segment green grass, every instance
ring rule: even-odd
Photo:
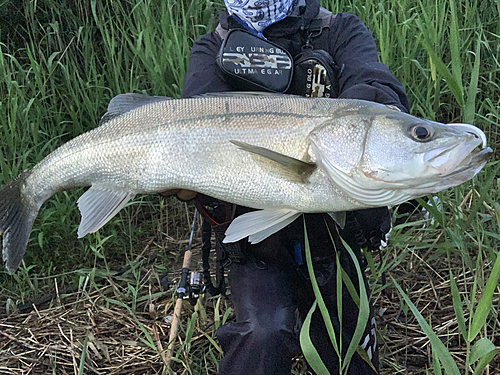
[[[92,0],[76,2],[48,0],[26,1],[19,10],[16,2],[7,0],[0,3],[0,184],[4,184],[24,169],[33,165],[62,143],[96,126],[110,99],[118,93],[133,92],[180,97],[191,44],[198,36],[214,28],[221,1],[132,0],[111,2]],[[380,300],[383,291],[392,293],[408,322],[418,324],[430,343],[432,358],[421,372],[409,369],[406,373],[457,373],[448,364],[450,354],[464,373],[477,374],[497,351],[499,332],[498,246],[500,241],[499,167],[495,157],[473,181],[438,194],[442,204],[427,206],[431,219],[415,218],[394,228],[391,245],[370,265],[372,294]],[[471,122],[486,132],[491,147],[496,151],[500,138],[500,1],[432,0],[389,0],[383,1],[337,0],[322,2],[330,10],[356,13],[371,29],[376,39],[381,59],[406,87],[413,115],[445,122]],[[23,266],[15,276],[0,273],[0,310],[35,300],[54,291],[55,287],[79,286],[82,294],[97,290],[102,286],[90,283],[94,275],[107,277],[124,265],[136,270],[142,269],[155,249],[159,257],[154,267],[158,273],[173,271],[189,227],[189,208],[178,202],[157,197],[140,197],[98,233],[77,241],[76,234],[79,217],[75,202],[82,191],[71,191],[55,196],[44,205],[35,224]],[[419,287],[408,275],[425,275],[428,271],[438,281],[446,303],[453,310],[454,330],[447,333],[439,332],[439,309],[430,310]],[[176,359],[185,373],[196,373],[205,361],[214,365],[220,354],[217,346],[202,339],[180,348]],[[134,315],[147,287],[135,271],[137,278],[126,278],[126,283],[111,299],[126,304]],[[390,352],[399,350],[389,342],[381,342],[386,351],[384,371],[402,372],[411,367],[410,355],[392,360]],[[188,337],[201,318],[199,311],[187,324]],[[384,285],[381,281],[383,271],[393,277]],[[193,352],[198,361],[195,365],[186,358]],[[214,340],[212,331],[205,334]]]

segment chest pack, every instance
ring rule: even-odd
[[[334,15],[321,7],[319,15],[306,28],[307,38],[298,55],[292,56],[287,50],[272,42],[259,37],[243,29],[224,30],[219,23],[216,31],[223,40],[222,44],[216,59],[216,68],[221,76],[232,89],[240,91],[265,91],[298,95],[308,97],[338,97],[338,82],[337,75],[339,70],[333,59],[328,52],[321,48],[315,48],[320,36],[323,41],[328,40],[329,26]]]
[[[251,91],[258,91],[285,92],[290,85],[293,73],[293,59],[289,52],[283,49],[276,44],[261,38],[243,29],[234,29],[229,31],[224,39],[216,60],[216,65],[222,74],[223,78],[230,86],[238,90]]]

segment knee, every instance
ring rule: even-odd
[[[294,321],[285,318],[279,315],[272,317],[262,317],[258,320],[230,323],[220,327],[217,332],[217,336],[224,352],[231,347],[239,347],[244,346],[253,350],[266,350],[286,351],[293,355],[299,351],[298,336]]]
[[[293,325],[292,327],[285,324],[281,321],[246,321],[244,322],[237,322],[229,323],[220,327],[217,332],[217,336],[220,342],[223,343],[227,341],[239,340],[248,342],[249,340],[256,345],[261,345],[266,346],[274,342],[281,342],[296,339],[296,335]]]
[[[285,325],[283,321],[280,320],[276,321],[270,321],[262,322],[253,325],[251,333],[254,337],[256,341],[265,346],[272,345],[280,346],[286,343],[290,343],[297,340],[297,335],[294,329],[294,327],[286,324]]]
[[[259,324],[252,322],[246,321],[242,322],[231,323],[220,327],[216,333],[224,353],[224,357],[220,363],[219,370],[220,374],[278,374],[283,375],[290,374],[292,363],[292,358],[301,352],[298,341],[291,329],[274,327],[270,324]]]

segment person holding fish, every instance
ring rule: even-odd
[[[39,208],[54,194],[77,187],[89,187],[77,201],[81,216],[78,238],[97,231],[137,195],[170,192],[189,200],[196,191],[195,204],[205,213],[204,246],[210,242],[210,230],[214,230],[221,265],[230,265],[229,276],[236,321],[219,327],[218,338],[225,355],[219,365],[220,374],[290,374],[293,358],[300,353],[298,330],[302,322],[325,367],[323,372],[337,373],[351,341],[357,348],[347,370],[351,374],[376,374],[378,355],[373,315],[357,328],[357,321],[369,307],[358,309],[357,302],[367,278],[358,277],[356,256],[363,263],[361,248],[379,249],[391,227],[387,207],[458,185],[475,177],[493,153],[482,130],[470,124],[442,124],[409,115],[405,91],[384,65],[378,62],[375,44],[369,31],[354,14],[333,14],[320,7],[317,0],[228,0],[216,31],[202,36],[193,46],[184,90],[185,100],[125,92],[112,98],[97,127],[61,145],[39,162],[0,187],[0,232],[5,270],[13,275],[21,264]],[[325,321],[316,307],[312,285],[318,286],[327,309]],[[314,278],[306,266],[312,258]],[[233,93],[247,89],[254,93]]]
[[[183,97],[189,97],[216,92],[225,95],[243,95],[242,91],[282,93],[313,97],[362,99],[382,103],[404,112],[409,112],[409,104],[402,85],[377,58],[377,50],[371,33],[357,16],[345,13],[333,14],[320,6],[318,0],[225,0],[226,9],[220,16],[220,22],[215,31],[204,35],[195,42],[190,54],[189,67],[184,80]],[[217,333],[224,355],[219,365],[219,374],[290,374],[293,359],[300,351],[297,328],[304,320],[314,301],[314,296],[304,263],[304,220],[296,220],[279,232],[256,244],[250,244],[246,238],[234,244],[223,244],[224,230],[232,219],[249,210],[224,203],[199,194],[194,200],[205,213],[205,230],[211,226],[215,229],[217,245],[226,263],[230,262],[229,279],[236,320],[220,327]],[[359,292],[358,278],[353,261],[339,239],[342,235],[362,263],[361,247],[375,249],[383,244],[391,226],[388,208],[384,207],[348,212],[343,230],[326,214],[306,214],[305,220],[316,278],[338,336],[342,341],[343,357],[356,327],[358,308],[346,287],[342,287],[342,321],[337,310],[337,269],[335,257],[337,251],[342,266]],[[373,374],[378,372],[378,352],[374,318],[372,313],[359,345],[366,355],[362,358],[359,351],[354,354],[349,366],[348,374]],[[310,332],[311,339],[329,373],[339,373],[339,358],[332,345],[320,313],[317,308],[312,317]]]

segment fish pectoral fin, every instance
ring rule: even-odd
[[[308,178],[317,167],[316,163],[307,162],[282,154],[263,147],[248,144],[240,141],[230,140],[230,142],[237,146],[242,150],[261,156],[267,159],[275,162],[283,166],[287,169],[292,171],[297,174],[300,178],[304,180]]]
[[[170,100],[172,98],[161,96],[151,96],[143,94],[133,93],[124,93],[113,97],[108,105],[107,112],[104,114],[99,122],[99,126],[104,124],[116,117],[130,111],[140,107],[147,104],[166,100]]]
[[[344,211],[341,211],[337,212],[332,212],[328,213],[331,218],[338,224],[341,229],[344,229],[346,220],[346,212]]]
[[[224,243],[228,243],[235,242],[249,236],[248,240],[253,244],[258,243],[282,229],[299,217],[302,213],[295,211],[282,209],[284,210],[265,210],[253,211],[242,215],[233,220],[227,229],[225,234]]]
[[[77,203],[82,217],[78,230],[78,238],[83,238],[86,234],[95,232],[108,222],[113,217],[132,199],[135,197],[135,194],[130,192],[114,190],[92,186],[79,198]]]

